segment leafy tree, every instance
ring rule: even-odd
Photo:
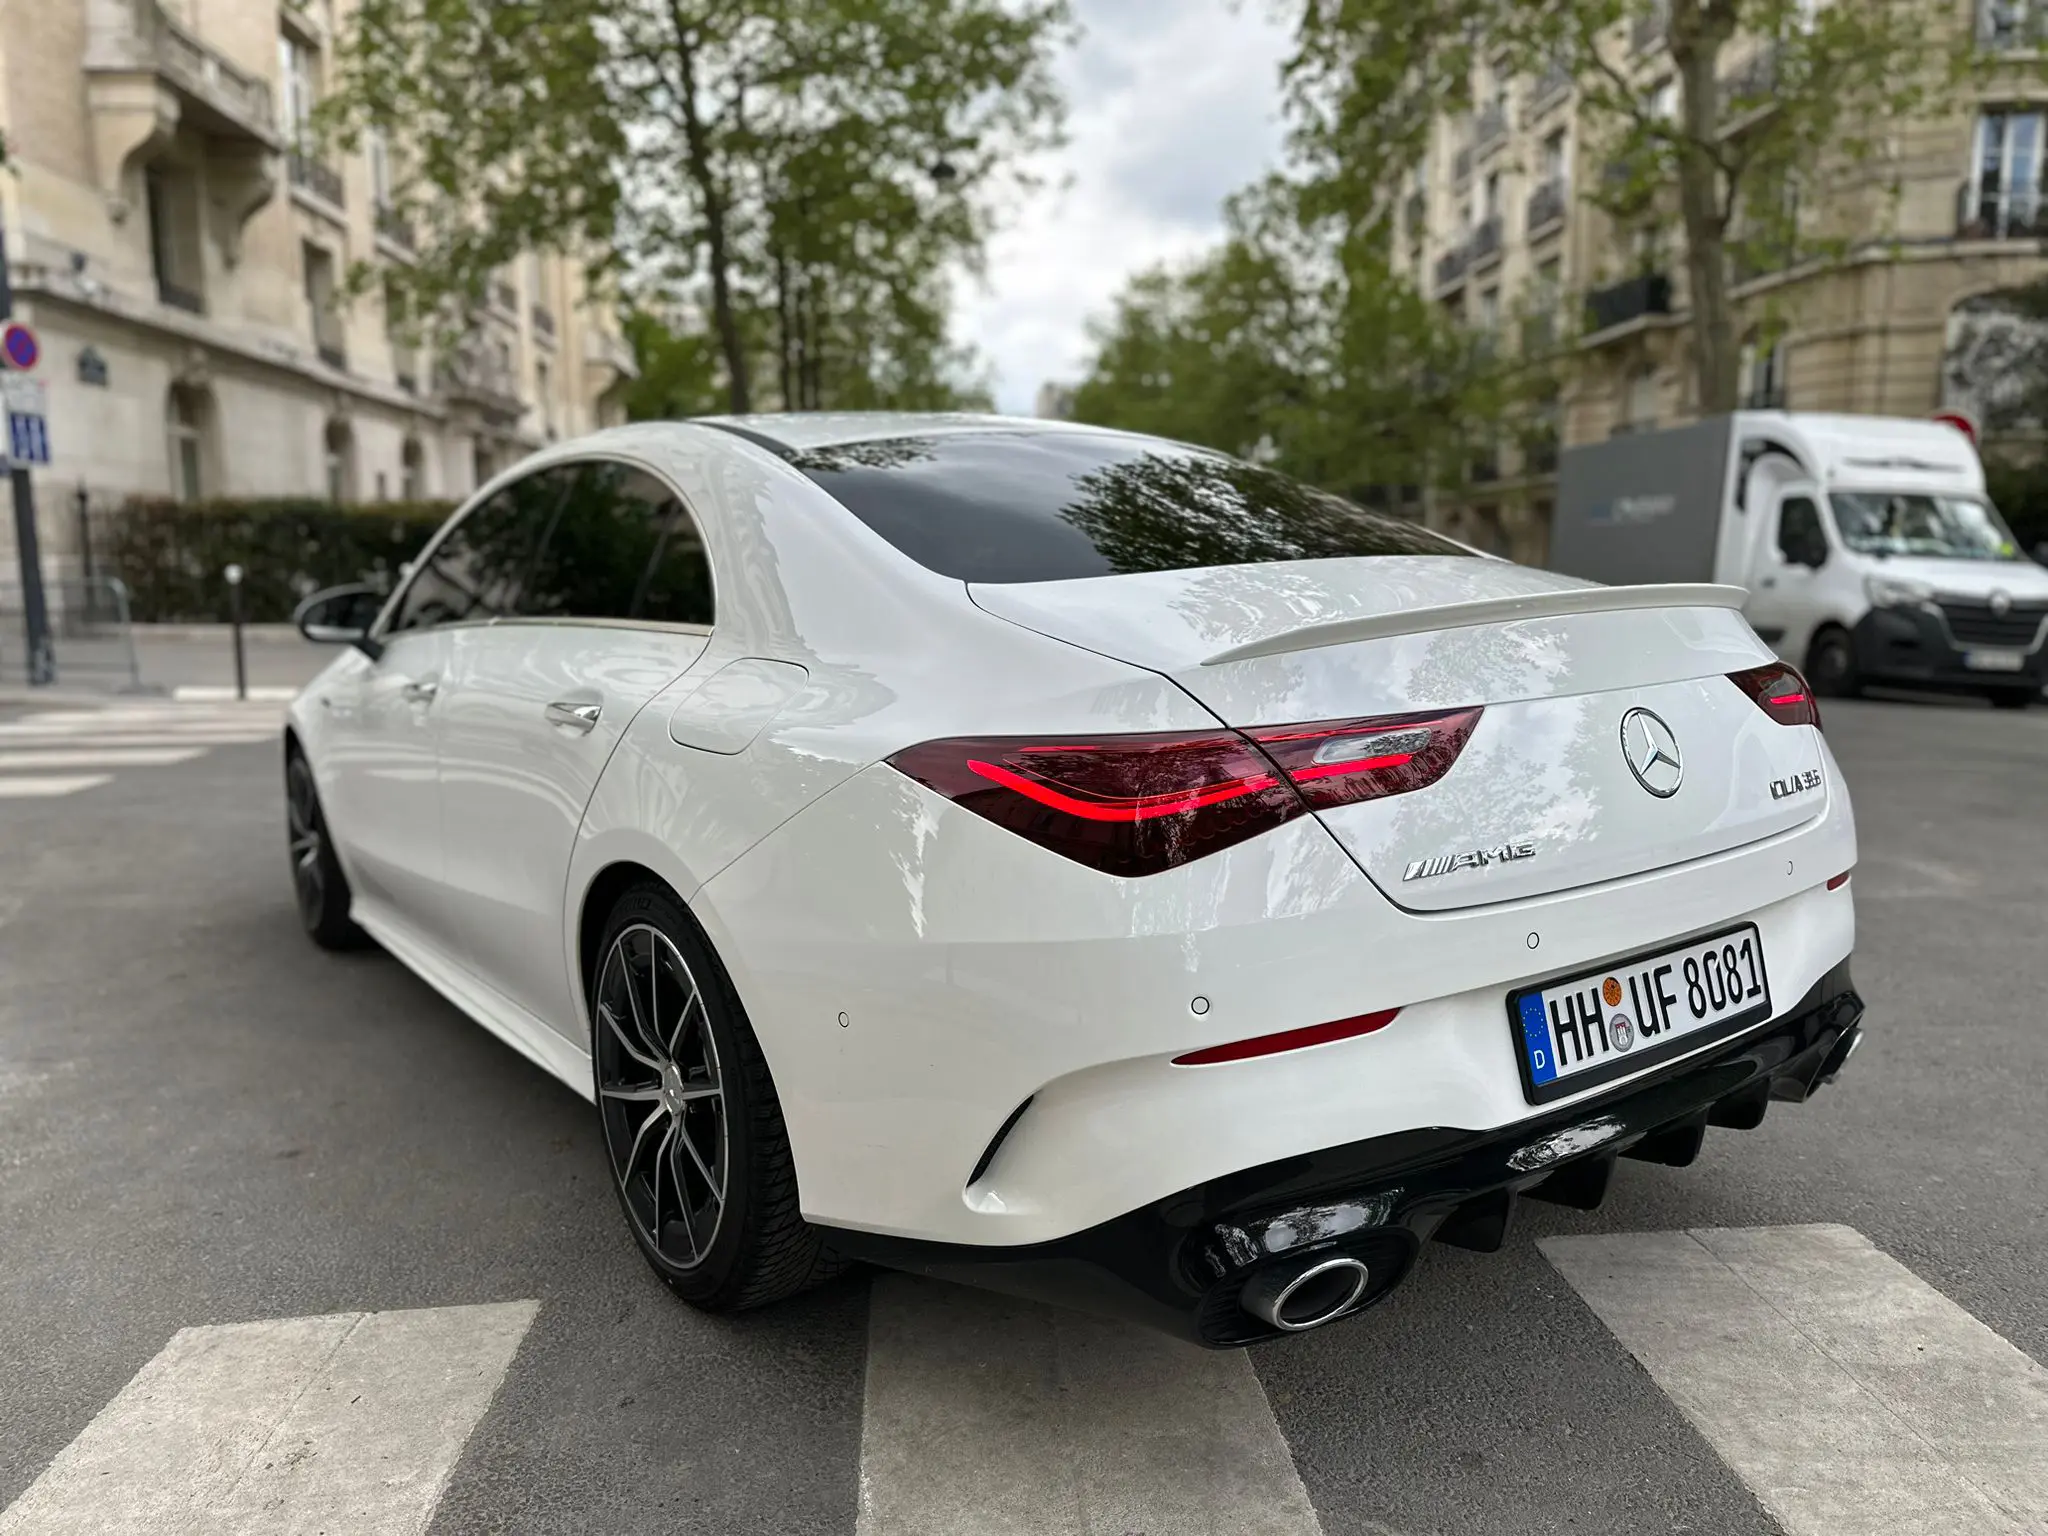
[[[1489,338],[1455,325],[1391,270],[1382,241],[1309,216],[1298,187],[1275,179],[1240,194],[1227,208],[1227,237],[1217,249],[1183,269],[1156,268],[1133,279],[1094,335],[1097,354],[1074,399],[1078,419],[1192,441],[1276,465],[1305,480],[1368,501],[1402,500],[1423,487],[1459,484],[1506,423],[1532,410],[1548,386],[1542,357],[1507,358]]]
[[[1435,115],[1480,107],[1479,81],[1559,72],[1579,82],[1587,121],[1601,137],[1608,167],[1585,195],[1628,227],[1676,221],[1683,232],[1695,381],[1701,411],[1734,409],[1739,390],[1739,318],[1730,297],[1731,267],[1782,259],[1796,237],[1805,253],[1825,258],[1878,229],[1894,171],[1888,134],[1895,119],[1926,106],[1966,74],[1985,68],[1954,0],[1278,0],[1294,21],[1297,40],[1286,71],[1311,205],[1361,221],[1384,221],[1391,213],[1384,192],[1421,160]],[[1800,185],[1833,201],[1811,230],[1802,227],[1796,199]],[[1669,71],[1643,67],[1638,58],[1662,48]],[[1666,96],[1647,87],[1662,74],[1674,83]]]
[[[1025,180],[1028,155],[1057,138],[1061,109],[1049,66],[1067,27],[1067,0],[361,0],[340,56],[338,90],[323,110],[344,141],[375,127],[400,128],[400,192],[420,235],[419,261],[400,274],[417,314],[462,317],[477,307],[495,271],[527,247],[600,254],[653,307],[701,312],[716,343],[728,407],[753,408],[757,362],[765,350],[777,358],[783,402],[816,404],[853,390],[870,364],[901,380],[945,369],[933,274],[979,258],[998,193]]]

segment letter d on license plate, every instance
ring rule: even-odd
[[[1531,1104],[1548,1102],[1673,1058],[1772,1016],[1769,986],[1760,937],[1754,924],[1745,924],[1705,939],[1509,994],[1508,1003],[1527,1099]]]

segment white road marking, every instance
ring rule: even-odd
[[[1321,1536],[1321,1528],[1247,1354],[1211,1352],[1136,1328],[939,1283],[892,1275],[877,1279],[872,1292],[857,1536],[1262,1536]]]
[[[1549,1238],[1541,1250],[1791,1536],[2036,1536],[2048,1530],[2048,1371],[1852,1230],[1840,1225]]]
[[[200,747],[281,742],[281,731],[221,730],[169,732],[159,730],[125,729],[77,734],[39,733],[27,735],[9,735],[0,727],[0,748],[71,747]]]
[[[71,776],[46,776],[0,777],[0,799],[53,798],[66,796],[110,782],[111,775],[75,775]]]
[[[204,755],[205,747],[173,749],[115,747],[93,750],[75,750],[68,744],[64,748],[20,750],[0,750],[0,771],[49,768],[112,768],[134,766],[168,766],[190,761]]]
[[[281,1320],[181,1330],[0,1517],[0,1536],[104,1536],[108,1532],[194,1536],[309,1536],[318,1532],[424,1533],[467,1439],[490,1402],[538,1308],[537,1301]]]

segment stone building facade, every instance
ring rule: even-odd
[[[1733,273],[1745,331],[1742,385],[1747,406],[1916,416],[1979,403],[1997,384],[1978,359],[1997,356],[1998,295],[2048,276],[2047,103],[2036,60],[2048,41],[2048,0],[1947,0],[1949,27],[1969,30],[1994,65],[1990,82],[1917,117],[1885,125],[1883,158],[1806,175],[1793,190],[1801,246]],[[1608,172],[1606,128],[1581,109],[1578,83],[1562,70],[1536,78],[1494,75],[1481,66],[1474,112],[1437,121],[1426,158],[1400,193],[1395,247],[1408,275],[1452,317],[1497,336],[1500,347],[1569,342],[1562,389],[1547,426],[1481,458],[1465,495],[1446,499],[1442,520],[1462,537],[1518,558],[1540,560],[1546,547],[1557,447],[1686,422],[1696,415],[1681,229],[1670,198],[1639,225],[1619,226],[1579,194]],[[1638,83],[1648,103],[1676,112],[1662,0],[1644,0],[1636,20],[1610,36],[1611,60]],[[1722,71],[1733,101],[1767,100],[1776,61],[1767,45],[1737,41]]]
[[[74,504],[81,488],[98,503],[135,493],[204,496],[314,495],[349,501],[462,497],[489,475],[544,443],[624,419],[620,395],[634,368],[613,308],[586,288],[580,262],[536,252],[499,274],[481,325],[458,349],[428,357],[408,347],[388,318],[375,281],[361,298],[342,297],[352,270],[410,261],[414,236],[392,196],[391,148],[374,140],[347,158],[320,159],[306,131],[350,0],[19,0],[0,33],[0,112],[16,174],[0,176],[17,316],[39,331],[55,462],[37,476],[46,572],[65,574],[76,557]],[[0,573],[12,582],[12,519],[0,519]]]

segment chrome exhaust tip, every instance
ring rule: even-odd
[[[1306,1331],[1328,1323],[1354,1309],[1364,1297],[1372,1275],[1365,1262],[1346,1255],[1333,1255],[1290,1263],[1275,1264],[1254,1275],[1241,1292],[1240,1303],[1254,1317],[1283,1332]]]

